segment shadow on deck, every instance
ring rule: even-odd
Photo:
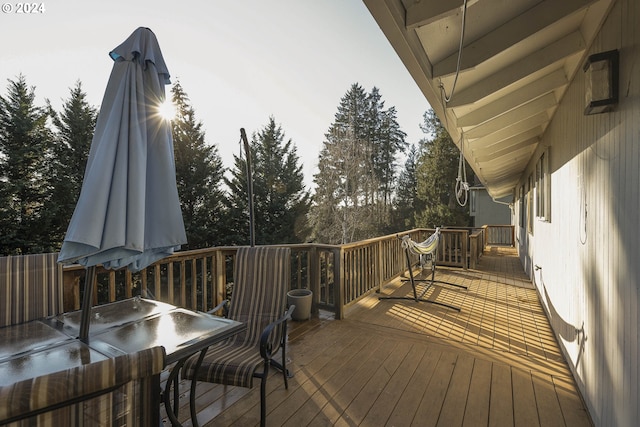
[[[435,286],[426,292],[425,298],[461,307],[459,312],[428,303],[399,300],[379,300],[375,293],[348,308],[346,320],[337,321],[322,315],[307,322],[292,322],[289,353],[295,375],[286,391],[279,376],[268,380],[267,424],[273,426],[410,426],[590,426],[591,422],[538,299],[537,293],[523,271],[514,249],[495,247],[486,252],[478,269],[466,271],[439,267],[437,279],[467,286],[467,291],[447,286]],[[252,390],[199,383],[197,401],[200,424],[208,426],[253,426],[259,424],[259,380]],[[400,296],[412,294],[410,285],[399,278],[383,288],[382,294]],[[183,383],[181,419],[188,417],[188,384]]]

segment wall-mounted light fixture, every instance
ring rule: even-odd
[[[609,51],[590,55],[584,65],[583,69],[585,73],[585,96],[586,106],[584,112],[585,115],[597,114],[611,111],[618,102],[619,62],[619,53],[617,49]]]

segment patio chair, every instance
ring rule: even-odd
[[[261,382],[260,394],[261,402],[261,426],[265,426],[266,410],[266,384],[270,367],[273,366],[282,372],[285,388],[288,388],[285,351],[286,347],[287,323],[295,306],[286,311],[286,295],[290,285],[290,249],[275,247],[243,247],[238,250],[235,258],[233,291],[227,314],[228,318],[243,322],[247,326],[246,330],[189,358],[184,364],[182,372],[183,378],[192,379],[190,400],[192,421],[197,426],[195,407],[195,395],[196,381],[200,381],[252,388],[254,378],[260,378]],[[281,352],[281,362],[274,360],[273,356],[277,354],[279,348]],[[222,305],[215,308],[210,312],[217,312]]]
[[[57,263],[58,253],[39,254],[8,256],[0,257],[0,327],[8,326],[63,313],[63,273],[62,266]]]
[[[413,297],[387,296],[380,296],[378,300],[412,300],[416,302],[424,302],[443,306],[460,312],[460,308],[444,303],[423,298],[427,291],[436,283],[445,284],[467,290],[466,286],[438,280],[435,280],[435,275],[437,263],[437,253],[440,242],[440,229],[436,228],[435,232],[424,241],[420,243],[413,241],[408,234],[402,238],[402,247],[405,251],[405,255],[409,277],[413,292]],[[423,271],[430,268],[432,276],[428,279],[418,279],[414,277],[412,264],[410,254],[418,255],[422,272]],[[429,282],[419,295],[416,286],[416,282]]]

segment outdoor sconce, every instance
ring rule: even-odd
[[[589,56],[584,66],[586,88],[585,93],[586,106],[584,112],[585,115],[597,114],[611,111],[618,102],[619,66],[619,54],[618,50],[612,50],[610,51],[594,54]]]

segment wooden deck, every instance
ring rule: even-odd
[[[592,425],[530,281],[525,276],[513,249],[492,247],[483,257],[478,270],[439,269],[436,279],[469,286],[467,291],[445,285],[431,288],[424,297],[461,307],[461,312],[422,302],[391,300],[378,300],[378,294],[372,294],[349,309],[346,320],[336,320],[323,316],[304,322],[292,322],[289,357],[295,374],[285,391],[280,373],[273,374],[268,381],[267,424],[271,426],[529,426],[588,426]],[[208,426],[254,426],[259,424],[259,387],[247,389],[199,383],[197,401],[200,424]],[[412,293],[409,283],[397,279],[383,289],[383,294],[408,295]],[[188,404],[188,384],[183,384],[182,404]],[[187,426],[188,406],[182,406],[180,417]]]

